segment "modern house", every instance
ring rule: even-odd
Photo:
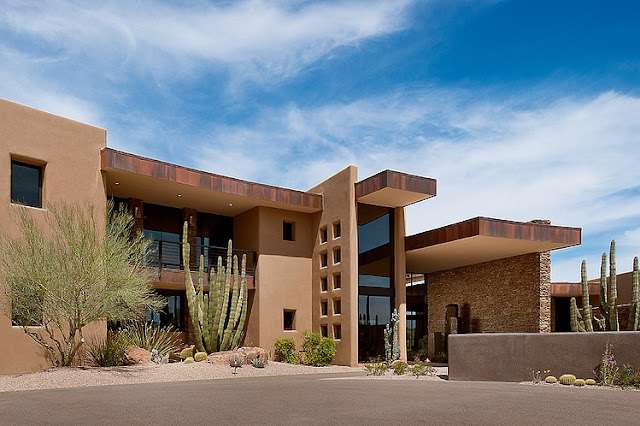
[[[61,200],[93,203],[103,207],[108,196],[128,204],[134,217],[136,229],[154,238],[156,251],[149,261],[154,271],[154,288],[168,299],[166,312],[148,315],[148,320],[172,325],[190,336],[180,252],[183,222],[188,222],[188,240],[195,255],[204,254],[207,268],[232,238],[235,252],[248,255],[249,310],[244,343],[272,350],[276,337],[291,336],[299,342],[301,330],[314,330],[337,340],[336,364],[352,365],[384,352],[383,330],[395,308],[400,315],[400,339],[415,350],[421,337],[430,334],[431,353],[439,352],[441,337],[450,332],[549,332],[551,328],[550,268],[549,251],[580,244],[581,229],[549,225],[546,221],[516,222],[480,217],[414,235],[405,235],[405,206],[436,196],[436,180],[389,170],[361,179],[352,165],[304,192],[217,175],[108,148],[104,130],[0,99],[0,223],[4,232],[13,232],[12,209],[28,208],[40,220],[47,215],[47,203]],[[37,345],[13,325],[9,314],[0,316],[0,374],[33,371],[48,365]]]

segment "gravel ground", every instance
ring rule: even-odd
[[[237,369],[237,375],[232,375],[232,367],[221,365],[213,365],[203,362],[191,364],[175,363],[161,365],[139,365],[119,367],[100,368],[96,367],[76,367],[52,368],[38,372],[22,375],[0,376],[0,392],[45,389],[67,388],[141,383],[168,382],[213,379],[226,379],[234,377],[280,376],[287,375],[330,373],[351,373],[363,379],[384,380],[399,380],[406,379],[417,380],[412,376],[397,376],[390,374],[380,377],[366,376],[363,367],[330,366],[324,367],[316,367],[286,364],[277,362],[269,362],[265,368],[260,369],[247,365]],[[420,377],[420,380],[442,380],[436,376],[430,377]],[[438,367],[438,374],[446,374],[446,368]]]

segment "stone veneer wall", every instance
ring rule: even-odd
[[[551,305],[550,292],[550,259],[549,252],[529,254],[472,265],[428,274],[428,322],[429,332],[445,332],[445,309],[448,304],[458,304],[459,333],[490,332],[550,332],[550,309]]]

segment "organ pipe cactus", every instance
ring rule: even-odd
[[[582,295],[582,303],[583,309],[584,325],[585,331],[589,332],[593,332],[592,313],[592,308],[589,302],[589,297],[587,275],[586,265],[586,261],[583,259],[581,266],[581,273]]]
[[[238,270],[238,256],[232,256],[232,240],[228,242],[226,266],[222,264],[222,256],[218,256],[217,269],[211,268],[209,280],[209,292],[204,291],[204,256],[200,256],[200,264],[198,272],[198,287],[196,291],[191,275],[189,262],[190,256],[190,245],[187,241],[188,225],[185,221],[183,228],[183,240],[182,255],[185,272],[185,287],[189,311],[194,331],[195,345],[198,351],[210,353],[222,350],[230,350],[237,346],[241,338],[246,319],[248,293],[246,275],[246,255],[243,255],[241,270]],[[229,301],[229,294],[232,290],[231,301]]]
[[[632,286],[632,297],[629,315],[628,324],[628,330],[634,331],[638,331],[640,327],[640,273],[638,265],[638,257],[634,257],[633,265]]]
[[[610,329],[609,314],[608,292],[606,274],[606,268],[607,260],[606,253],[603,252],[601,262],[600,287],[600,311],[605,322],[605,329]]]
[[[610,256],[609,260],[610,272],[610,286],[609,309],[609,313],[610,329],[613,331],[619,331],[618,313],[617,306],[617,283],[616,285],[617,277],[616,269],[615,246],[615,241],[612,239],[610,247]]]

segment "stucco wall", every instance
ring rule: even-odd
[[[450,335],[448,344],[449,348],[449,380],[514,381],[531,381],[530,372],[535,371],[551,370],[551,374],[557,377],[566,373],[575,375],[579,378],[594,378],[593,370],[601,363],[601,356],[608,344],[613,344],[612,351],[619,366],[627,362],[634,366],[640,365],[640,332],[595,332],[591,333],[508,333],[464,335]]]
[[[329,337],[333,337],[333,327],[339,325],[341,329],[341,339],[336,341],[336,356],[333,363],[344,365],[356,365],[358,354],[358,320],[358,280],[357,223],[355,193],[355,183],[357,179],[357,168],[350,166],[308,191],[323,194],[323,211],[315,216],[314,229],[312,298],[313,314],[313,331],[320,332],[322,326],[327,326]],[[332,254],[338,247],[341,251],[341,262],[335,265],[332,260]],[[335,315],[333,311],[333,305],[336,299],[341,299],[341,314]],[[321,304],[324,300],[329,304],[328,316],[321,316]],[[341,276],[341,289],[335,289],[332,282],[337,273]],[[340,222],[341,234],[337,239],[333,234],[333,224]],[[323,243],[320,238],[320,231],[323,227],[327,229],[327,242]],[[325,252],[328,256],[328,264],[325,268],[321,266],[320,258]],[[328,279],[328,288],[326,292],[321,291],[321,281],[324,277]]]
[[[27,208],[38,222],[43,222],[47,215],[46,204],[63,200],[69,202],[91,202],[98,210],[97,217],[101,218],[105,203],[105,194],[100,167],[100,150],[106,146],[106,132],[102,129],[70,120],[0,99],[0,214],[2,231],[11,234],[16,233],[16,226],[12,219],[14,210]],[[20,329],[11,327],[10,318],[0,315],[0,341],[2,345],[0,352],[0,374],[35,371],[49,365],[30,337],[26,336]],[[22,162],[43,165],[43,208],[24,207],[11,204],[11,162],[12,158]],[[96,326],[96,333],[106,333],[106,328],[103,323]],[[2,291],[0,297],[5,297]]]
[[[548,254],[534,253],[432,273],[427,275],[428,291],[428,322],[429,332],[445,332],[445,309],[448,304],[458,304],[459,328],[461,332],[529,332],[550,331],[549,264]]]

